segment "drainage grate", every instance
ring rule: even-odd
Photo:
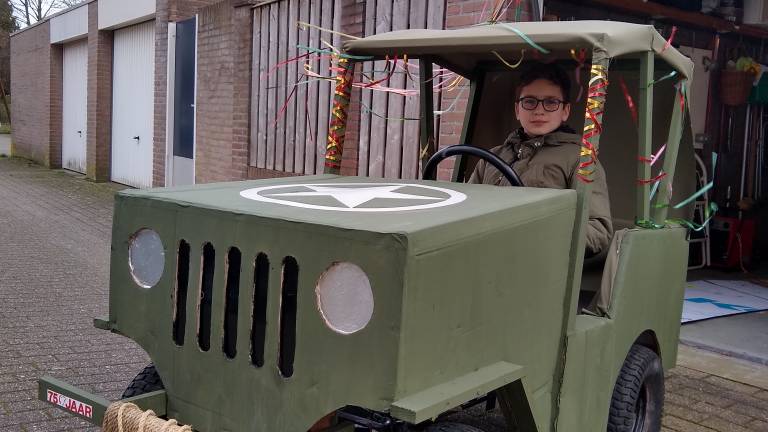
[[[297,293],[298,289],[298,265],[295,258],[288,256],[283,259],[281,304],[279,320],[280,331],[280,335],[278,357],[278,366],[281,376],[288,378],[292,376],[294,371],[293,368],[296,344]]]
[[[211,324],[212,299],[213,293],[213,284],[215,265],[215,249],[211,243],[206,243],[203,248],[201,281],[199,303],[198,332],[198,345],[202,351],[208,351],[210,348]]]
[[[254,268],[254,277],[253,282],[254,286],[252,323],[251,334],[251,362],[257,367],[262,367],[264,364],[264,354],[267,320],[267,301],[269,274],[269,261],[267,256],[263,253],[259,253],[255,259]]]
[[[186,305],[188,288],[189,274],[190,247],[189,243],[182,239],[179,244],[177,256],[177,267],[176,284],[174,292],[175,305],[173,323],[173,339],[177,346],[182,346],[184,344],[186,320]]]

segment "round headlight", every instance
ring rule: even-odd
[[[374,307],[373,295],[369,279],[363,270],[356,265],[348,262],[338,262],[331,265],[319,278],[316,288],[316,295],[319,310],[327,326],[334,331],[343,334],[352,334],[364,328],[371,319]]]
[[[150,288],[158,283],[163,273],[164,267],[164,249],[162,241],[158,233],[152,229],[144,228],[139,230],[130,237],[129,242],[129,265],[131,274],[138,285],[144,288]]]

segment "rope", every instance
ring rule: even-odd
[[[165,420],[157,417],[154,412],[150,410],[144,411],[134,404],[121,402],[115,402],[110,405],[105,414],[102,429],[105,432],[192,432],[191,426],[185,425],[184,426],[178,425],[177,421],[173,419]]]

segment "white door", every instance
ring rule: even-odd
[[[114,34],[113,67],[112,140],[111,179],[116,182],[141,188],[152,187],[153,152],[154,80],[154,46],[155,42],[154,21],[144,23],[116,30]]]
[[[67,169],[83,173],[86,173],[86,141],[87,133],[86,129],[87,89],[87,67],[88,53],[87,40],[82,40],[65,44],[63,48],[63,62],[62,125],[62,166]]]

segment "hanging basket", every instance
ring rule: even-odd
[[[723,104],[733,106],[741,105],[747,102],[751,91],[754,78],[753,74],[747,71],[727,70],[722,70],[720,80],[720,95]]]

